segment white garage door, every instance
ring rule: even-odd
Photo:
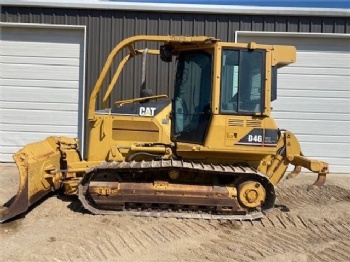
[[[254,32],[237,32],[237,42],[243,42],[252,41],[260,43],[294,45],[297,49],[297,62],[285,68],[279,69],[278,82],[278,99],[273,104],[274,109],[273,114],[280,128],[289,130],[295,133],[301,144],[304,154],[313,158],[329,162],[331,172],[341,172],[350,173],[350,35],[291,34],[258,33]]]
[[[58,135],[82,138],[81,121],[83,101],[84,51],[84,32],[83,28],[50,27],[1,24],[0,30],[1,34],[0,47],[1,76],[0,97],[0,162],[12,162],[12,155],[26,144],[44,139],[49,136]]]

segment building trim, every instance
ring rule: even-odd
[[[235,34],[235,41],[237,44],[238,38],[238,37],[243,35],[264,36],[269,36],[273,37],[274,36],[291,37],[295,37],[306,38],[304,37],[311,38],[320,38],[318,37],[327,38],[349,38],[350,40],[350,34],[330,33],[315,33],[295,32],[273,32],[253,31],[236,31]]]
[[[148,11],[180,13],[197,13],[222,14],[260,15],[311,16],[350,17],[350,9],[334,8],[305,8],[283,7],[271,7],[251,6],[229,5],[182,4],[131,2],[114,2],[94,0],[45,0],[0,0],[0,5],[15,6],[26,7],[24,6],[33,7],[69,8],[120,10],[133,11]]]

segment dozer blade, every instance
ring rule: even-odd
[[[61,172],[56,170],[61,170],[61,155],[57,145],[55,137],[49,137],[43,141],[27,145],[13,156],[19,170],[20,180],[19,188],[16,196],[5,204],[3,208],[0,208],[0,223],[1,223],[27,211],[29,207],[49,193],[51,191],[58,189],[60,185],[59,181],[61,177]]]

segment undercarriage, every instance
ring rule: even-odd
[[[79,198],[85,208],[95,214],[121,213],[137,216],[218,219],[241,220],[261,218],[265,212],[273,208],[275,197],[274,187],[265,176],[255,169],[248,166],[238,165],[218,165],[188,162],[177,160],[154,160],[152,161],[130,162],[106,162],[88,171],[79,185]]]

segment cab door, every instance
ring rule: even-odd
[[[211,114],[211,108],[212,72],[212,54],[202,50],[200,51],[187,51],[180,54],[177,61],[177,69],[175,83],[175,90],[174,99],[172,105],[172,141],[184,142],[200,144],[204,143],[206,133],[209,125]]]

